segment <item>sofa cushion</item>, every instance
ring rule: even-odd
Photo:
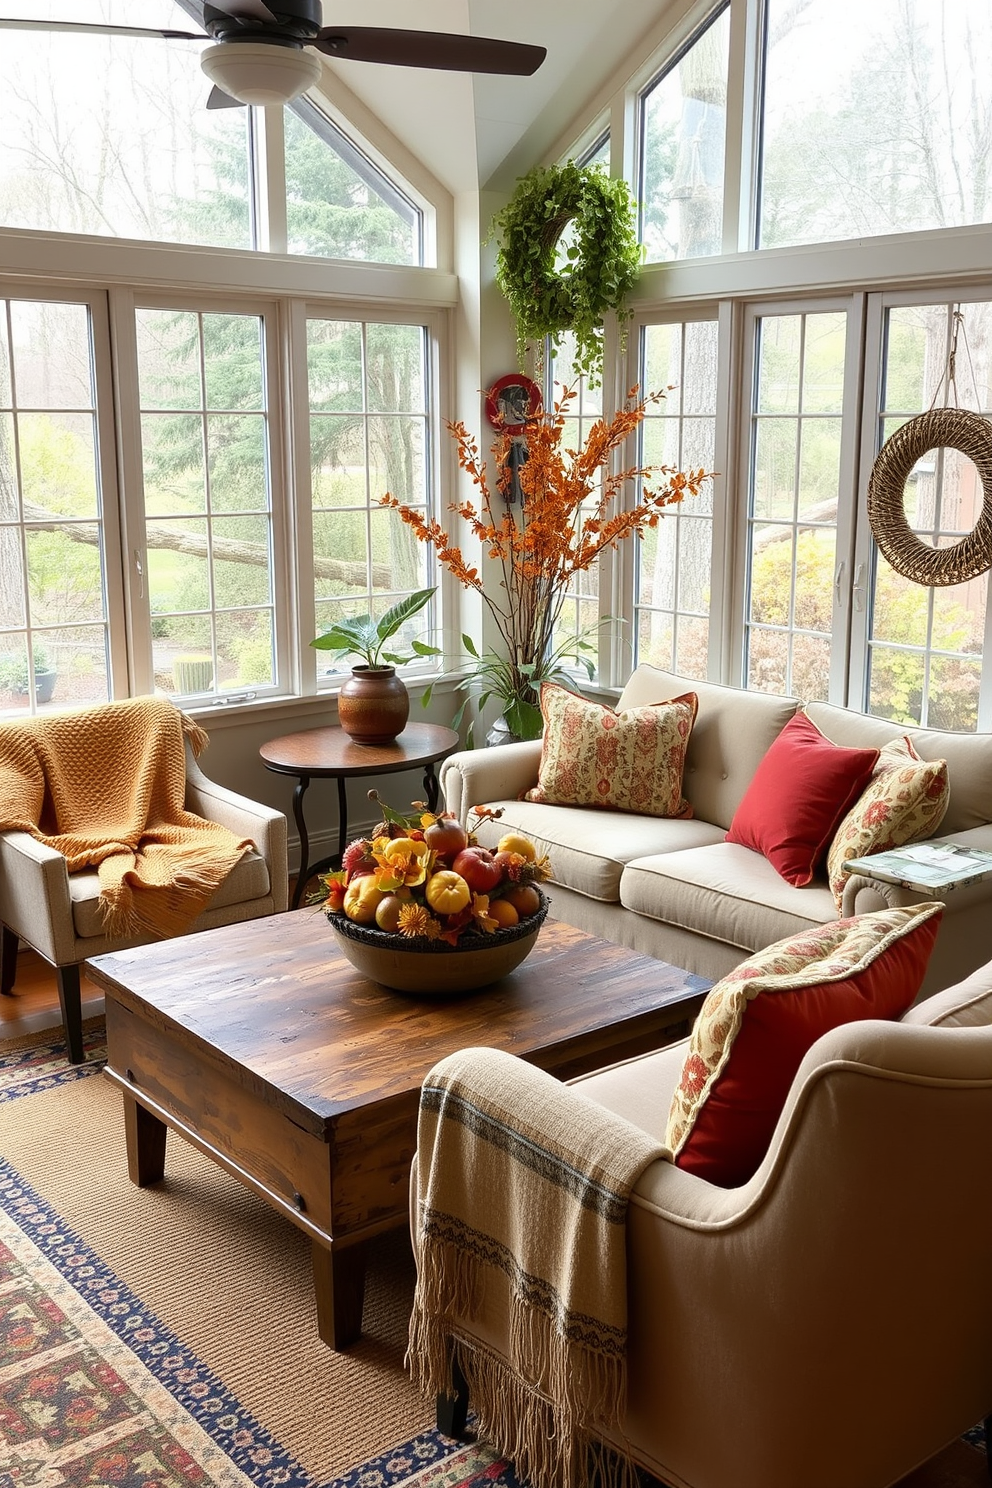
[[[747,955],[788,935],[813,929],[837,915],[827,882],[819,880],[801,889],[788,884],[760,854],[724,840],[688,850],[634,859],[623,869],[619,888],[621,904],[640,915],[734,946]]]
[[[866,856],[931,837],[937,829],[947,810],[949,791],[946,760],[921,761],[908,737],[903,736],[883,746],[871,780],[841,822],[828,850],[827,873],[837,908],[841,908],[844,886],[851,874],[843,867],[845,860]]]
[[[785,726],[758,767],[727,833],[727,841],[762,853],[786,881],[800,888],[810,883],[850,805],[860,796],[879,758],[877,749],[850,749],[831,744],[804,713],[797,713]]]
[[[836,743],[852,746],[880,748],[895,738],[907,735],[921,760],[947,760],[950,800],[941,830],[946,836],[980,827],[992,821],[992,733],[967,734],[933,729],[907,728],[905,724],[896,724],[825,703],[810,703],[805,710],[825,735]]]
[[[524,801],[487,802],[504,813],[496,822],[482,822],[473,830],[480,844],[493,848],[507,831],[520,831],[532,840],[539,852],[549,855],[553,881],[593,899],[615,904],[620,896],[620,878],[629,859],[690,849],[721,841],[722,829],[693,819],[642,817],[635,814],[546,805]]]
[[[954,1028],[983,1027],[992,1024],[992,961],[980,967],[963,981],[919,1001],[904,1014],[901,1021],[908,1024]]]
[[[779,732],[799,707],[799,699],[739,690],[730,686],[698,681],[642,664],[634,670],[618,701],[618,711],[668,699],[692,691],[698,698],[698,711],[686,753],[682,790],[697,817],[727,829],[759,764]]]
[[[224,908],[267,896],[271,890],[267,862],[255,849],[248,850],[220,885],[202,912]],[[107,932],[98,908],[100,886],[97,870],[89,869],[69,875],[69,887],[72,910],[73,926],[76,936],[82,939],[106,936]]]
[[[526,793],[526,799],[537,803],[621,810],[656,817],[681,817],[693,814],[681,791],[686,748],[696,713],[696,697],[692,692],[671,700],[620,711],[585,698],[557,684],[545,682],[541,688],[541,706],[544,723],[538,785]]]
[[[721,1186],[735,1187],[749,1180],[762,1160],[801,1060],[819,1036],[843,1023],[870,1018],[896,1018],[910,1005],[922,981],[944,907],[938,903],[923,903],[830,922],[814,931],[773,944],[737,967],[711,989],[695,1024],[670,1109],[666,1140],[678,1165]]]

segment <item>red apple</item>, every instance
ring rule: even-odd
[[[452,863],[452,871],[464,878],[474,893],[487,894],[501,882],[502,871],[489,850],[480,846],[472,846],[460,851]]]
[[[469,839],[467,833],[455,817],[442,816],[424,830],[423,837],[432,850],[442,857],[453,857],[467,848]]]

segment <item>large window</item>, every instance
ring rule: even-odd
[[[730,0],[723,6],[702,2],[679,15],[658,57],[610,101],[613,161],[637,157],[646,263],[635,296],[636,327],[623,369],[605,369],[609,397],[634,382],[673,389],[641,429],[643,458],[715,471],[713,486],[663,519],[647,539],[599,565],[598,612],[623,617],[634,647],[603,655],[602,681],[621,686],[634,659],[742,686],[846,704],[900,722],[964,730],[992,728],[987,574],[948,589],[919,586],[897,575],[879,554],[867,516],[867,487],[880,447],[901,423],[935,404],[952,403],[989,416],[992,408],[992,195],[992,82],[982,61],[992,46],[992,9],[978,0]],[[909,477],[904,499],[910,528],[925,543],[947,548],[973,529],[983,496],[976,467],[951,449],[929,451]],[[947,379],[956,334],[955,381]]]
[[[150,614],[154,678],[159,689],[183,695],[220,695],[258,685],[268,688],[274,684],[274,587],[268,398],[265,380],[265,320],[259,315],[139,309],[136,320],[144,501],[144,577]]]
[[[634,577],[635,659],[704,679],[708,670],[713,512],[713,485],[707,484],[698,498],[666,510],[657,524],[636,547],[636,568]],[[649,410],[641,427],[641,458],[644,463],[676,469],[714,470],[717,384],[717,325],[714,320],[644,326],[641,346],[642,384],[646,392],[668,389],[665,401]]]
[[[900,577],[873,548],[871,602],[868,612],[866,700],[870,712],[904,721],[961,730],[990,726],[989,707],[982,690],[983,654],[987,647],[988,573],[963,584],[930,589]],[[894,304],[882,307],[881,395],[877,412],[878,445],[906,419],[955,393],[958,403],[990,418],[990,343],[992,304],[988,301]],[[907,482],[906,509],[910,528],[923,541],[941,549],[957,542],[974,527],[984,499],[975,464],[949,447],[930,452],[918,462]],[[945,385],[951,347],[956,344],[954,390]]]
[[[992,7],[984,0],[806,0],[767,0],[760,228],[761,247],[987,222],[992,206],[989,174],[992,116]]]
[[[641,235],[649,261],[678,259],[721,253],[723,242],[724,151],[725,147],[730,9],[724,4],[665,67],[640,98],[640,169]]]
[[[451,276],[423,267],[426,213],[403,183],[386,174],[385,156],[351,138],[321,108],[318,92],[284,108],[205,109],[209,90],[195,43],[158,38],[7,29],[0,51],[0,435],[0,713],[26,713],[158,690],[196,707],[271,702],[334,688],[308,643],[336,614],[381,610],[431,581],[427,553],[377,500],[387,490],[433,514],[438,500],[434,453],[445,306],[455,302]],[[4,16],[199,30],[199,0],[87,0],[85,11],[72,0],[7,0]]]
[[[39,706],[104,700],[109,696],[108,605],[103,513],[104,481],[97,418],[92,313],[87,303],[0,299],[0,710],[28,710]]]
[[[745,678],[750,688],[822,700],[830,696],[835,568],[837,561],[837,520],[841,473],[841,439],[848,316],[841,311],[758,316],[753,335],[755,373],[752,398]]]
[[[426,325],[312,318],[307,325],[314,574],[313,635],[329,629],[343,617],[369,613],[378,617],[405,595],[433,583],[430,551],[392,511],[379,507],[379,498],[387,493],[426,513],[433,489],[430,411],[430,338]],[[342,669],[322,653],[318,681],[335,681]],[[410,636],[397,636],[397,646],[422,632],[431,617],[426,621],[421,613],[410,622]]]
[[[306,97],[287,109],[206,109],[210,86],[200,68],[198,45],[182,40],[7,29],[0,50],[0,226],[290,253],[403,264],[422,263],[423,226],[420,208]],[[83,17],[73,7],[71,17],[124,25],[198,31],[198,6],[176,0],[103,0]],[[8,0],[3,15],[17,19],[70,18],[53,0]],[[268,193],[280,191],[278,211],[269,210]]]

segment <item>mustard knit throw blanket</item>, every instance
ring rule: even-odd
[[[418,1133],[418,1270],[408,1358],[414,1380],[427,1395],[452,1394],[452,1342],[483,1310],[490,1330],[494,1319],[505,1344],[499,1355],[476,1344],[457,1351],[484,1434],[534,1488],[574,1488],[586,1480],[586,1448],[620,1424],[626,1397],[626,1212],[630,1190],[647,1164],[666,1150],[648,1134],[519,1059],[492,1049],[469,1049],[444,1059],[429,1073],[422,1089]],[[615,1459],[617,1476],[626,1477],[629,1464],[623,1455]]]
[[[252,842],[239,839],[225,827],[201,819],[184,808],[185,772],[184,735],[198,754],[207,741],[206,733],[165,699],[141,697],[80,711],[0,724],[0,830],[20,829],[65,856],[69,872],[96,866],[100,882],[100,909],[106,934],[114,938],[149,933],[163,937],[181,933],[195,919]]]

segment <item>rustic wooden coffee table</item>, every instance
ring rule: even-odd
[[[311,1237],[318,1326],[321,1339],[340,1350],[361,1334],[365,1240],[407,1222],[409,1168],[415,1150],[419,1087],[435,1061],[463,1047],[483,1045],[508,1050],[564,1079],[659,1046],[684,1031],[708,984],[701,979],[549,919],[523,966],[493,987],[456,998],[428,999],[388,991],[361,977],[340,954],[322,914],[311,908],[97,957],[87,963],[89,974],[105,990],[109,1077],[123,1092],[128,1171],[132,1182],[148,1186],[164,1176],[167,1128],[173,1128]]]

